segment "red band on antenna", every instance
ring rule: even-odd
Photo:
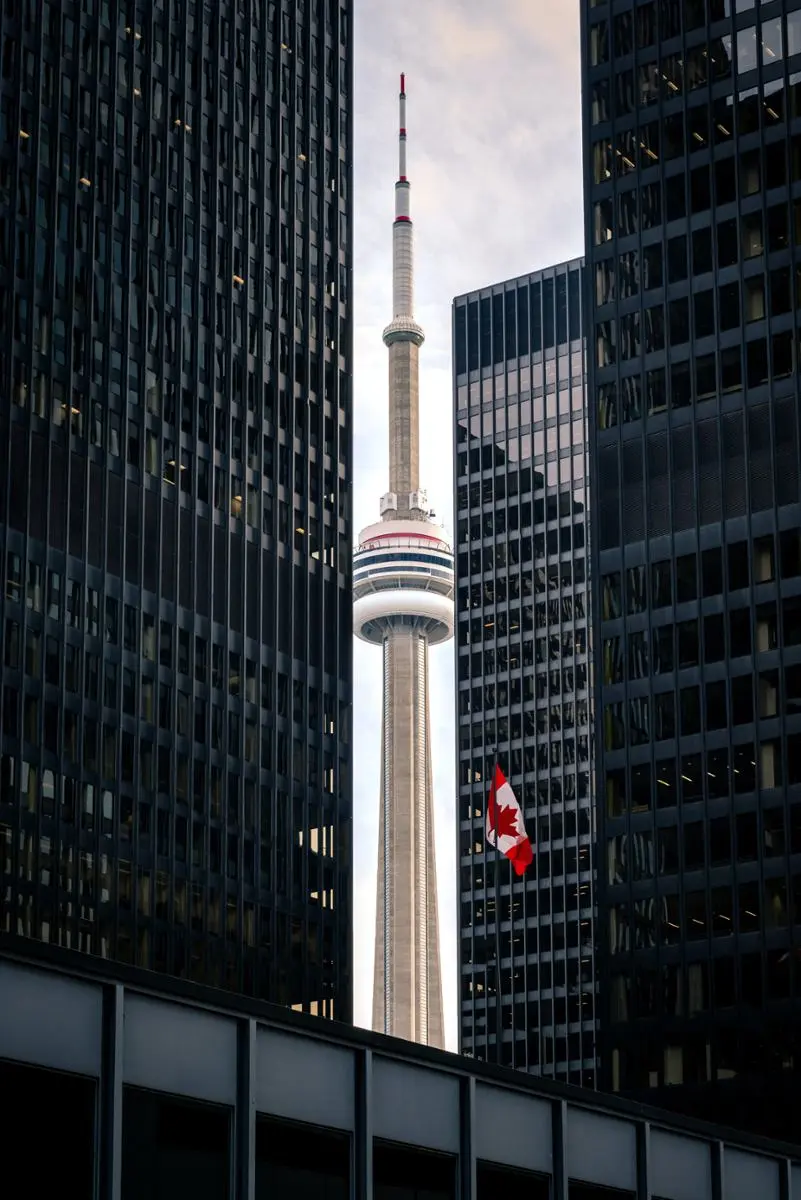
[[[400,90],[401,94],[405,94],[405,73],[401,73],[400,80]]]

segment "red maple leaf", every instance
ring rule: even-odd
[[[518,837],[519,833],[517,826],[517,810],[512,806],[498,807],[494,793],[490,801],[490,820],[497,839],[504,836]]]

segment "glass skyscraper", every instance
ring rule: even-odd
[[[460,906],[460,1046],[470,1055],[593,1087],[596,1075],[592,762],[590,699],[585,373],[581,298],[583,262],[573,261],[456,298],[453,309],[457,598],[457,703]],[[520,880],[485,842],[485,812],[496,747],[499,761],[522,804],[536,859]]]
[[[586,192],[589,430],[593,506],[592,569],[599,622],[596,646],[601,1049],[604,1086],[784,1137],[799,1136],[797,1082],[801,1059],[801,527],[797,308],[801,284],[801,12],[795,0],[649,0],[645,3],[583,1],[582,10]]]
[[[23,0],[3,4],[0,49],[0,526],[2,669],[0,741],[0,930],[188,977],[346,1020],[351,1019],[350,892],[351,537],[350,527],[352,63],[351,14],[348,0],[139,0]]]

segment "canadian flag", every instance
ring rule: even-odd
[[[500,766],[496,764],[491,788],[489,793],[486,817],[486,838],[489,843],[508,858],[518,875],[523,875],[533,859],[533,851],[525,827],[523,813],[516,797]]]

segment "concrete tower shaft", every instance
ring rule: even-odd
[[[393,229],[393,320],[383,333],[389,359],[389,445],[390,491],[381,498],[381,520],[362,530],[354,562],[354,630],[361,639],[383,648],[382,749],[374,982],[373,1025],[376,1030],[423,1043],[444,1046],[443,1015],[437,899],[429,706],[428,648],[453,637],[453,553],[446,531],[435,523],[419,481],[419,350],[425,335],[414,319],[413,247],[406,162],[405,76],[400,79],[399,178],[395,186],[396,214]]]
[[[419,463],[420,449],[419,422],[419,346],[410,340],[399,340],[389,345],[389,395],[396,398],[394,403],[390,400],[389,425],[389,443],[390,491],[397,499],[397,509],[386,509],[382,515],[385,520],[417,514],[424,515],[424,498],[420,491]]]
[[[444,1039],[432,796],[433,792],[428,686],[428,640],[424,632],[412,633],[407,627],[388,627],[383,646],[382,757],[373,1007],[373,1028],[407,1040],[444,1047]]]

